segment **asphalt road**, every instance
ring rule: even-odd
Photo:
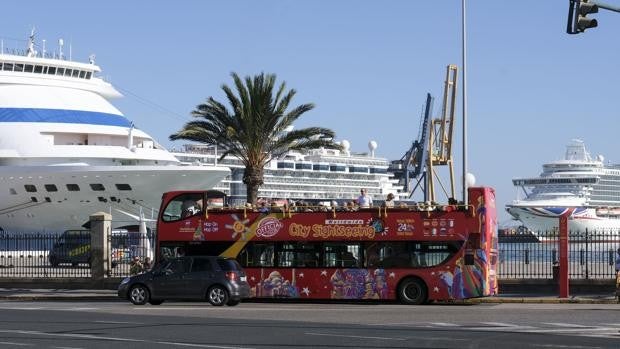
[[[0,302],[0,348],[179,348],[465,348],[616,348],[620,348],[620,305],[568,304],[497,304],[406,306],[395,304],[289,303],[244,303],[235,307],[213,307],[205,303],[168,302],[158,306],[134,306],[127,302],[10,302]]]

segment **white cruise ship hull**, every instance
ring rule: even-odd
[[[159,208],[162,193],[171,190],[186,190],[212,188],[229,173],[228,169],[222,167],[147,166],[1,166],[0,171],[0,195],[0,228],[5,231],[26,231],[38,232],[80,229],[93,213],[104,211],[113,214],[113,226],[133,225],[137,224],[136,219],[120,212],[126,212],[137,217],[142,211],[147,219]]]
[[[597,215],[595,208],[554,206],[508,205],[507,210],[512,216],[519,220],[536,235],[540,238],[558,231],[560,216],[565,213],[569,213],[568,224],[568,228],[570,232],[603,232],[613,230],[620,230],[620,215],[613,215],[601,216]]]

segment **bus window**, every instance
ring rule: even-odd
[[[386,242],[384,243],[380,243],[378,252],[379,258],[379,266],[386,268],[411,267],[411,257],[407,247],[408,247],[406,242]]]
[[[281,244],[277,254],[278,266],[287,267],[319,267],[319,252],[320,244],[306,243],[298,242],[296,243],[285,243]]]
[[[360,267],[360,252],[361,248],[359,243],[324,243],[324,255],[323,266],[328,267],[346,267],[344,268]]]
[[[418,254],[420,263],[420,266],[435,266],[443,263],[450,259],[462,246],[462,242],[452,241],[454,242],[428,242],[417,244],[420,247],[413,252]]]
[[[175,221],[196,215],[202,213],[203,202],[202,193],[189,193],[180,195],[170,201],[164,209],[162,216],[162,220],[166,222]]]
[[[240,254],[238,258],[239,261],[243,267],[274,267],[274,243],[254,243],[256,244],[249,243]]]

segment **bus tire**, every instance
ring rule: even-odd
[[[229,297],[228,291],[224,287],[219,285],[215,285],[208,290],[207,294],[207,298],[210,304],[214,306],[222,306],[228,303]]]
[[[150,293],[148,289],[145,285],[140,284],[133,286],[129,293],[129,301],[135,305],[143,305],[150,301]]]
[[[420,279],[411,277],[412,278],[407,278],[402,281],[401,282],[398,287],[398,297],[401,303],[411,305],[418,305],[423,304],[427,302],[427,288],[424,282]]]

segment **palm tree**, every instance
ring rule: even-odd
[[[333,141],[335,134],[332,130],[320,127],[311,127],[289,131],[294,122],[304,113],[314,108],[313,103],[303,104],[287,111],[288,107],[296,93],[294,89],[286,91],[286,83],[282,82],[275,92],[276,74],[262,74],[252,77],[246,76],[244,82],[234,71],[231,75],[234,81],[236,92],[224,83],[221,87],[227,97],[230,109],[210,96],[204,104],[198,105],[191,115],[198,119],[185,124],[182,130],[170,136],[171,140],[186,140],[216,145],[223,150],[220,160],[229,154],[238,157],[245,166],[243,182],[247,187],[247,202],[255,204],[259,188],[263,183],[264,167],[269,160],[280,156],[290,150],[304,150],[320,148],[341,149],[341,146]]]

